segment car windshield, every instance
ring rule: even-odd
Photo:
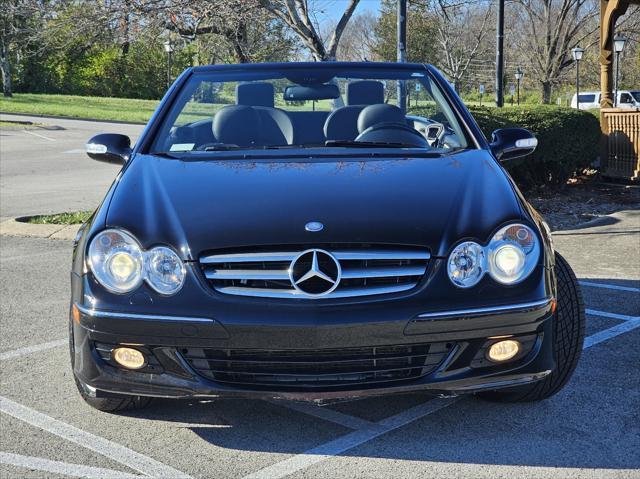
[[[640,91],[631,91],[630,93],[634,98],[636,102],[640,102]]]
[[[152,153],[183,157],[202,156],[203,152],[239,150],[292,149],[408,148],[424,150],[437,155],[469,147],[468,134],[431,73],[423,66],[398,68],[377,66],[343,68],[332,66],[300,64],[269,68],[266,64],[259,68],[227,68],[205,67],[196,69],[184,83],[156,135],[151,148]],[[398,101],[400,88],[405,92],[404,112]]]

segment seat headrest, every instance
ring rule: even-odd
[[[371,126],[381,123],[405,123],[406,125],[405,117],[401,109],[396,106],[387,104],[375,104],[363,108],[358,117],[357,125],[359,133],[361,133]]]
[[[346,100],[347,105],[369,105],[381,103],[384,103],[384,86],[382,82],[373,80],[361,80],[347,83],[346,88]]]
[[[236,86],[236,104],[239,105],[255,106],[274,107],[274,87],[272,84],[264,82],[254,82],[250,83],[241,83]]]
[[[243,105],[230,105],[224,107],[216,113],[213,119],[212,127],[213,133],[218,142],[229,144],[234,144],[240,146],[250,146],[255,145],[258,141],[260,119],[258,113],[254,108]]]

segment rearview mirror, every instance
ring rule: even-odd
[[[115,164],[123,164],[128,161],[131,155],[131,142],[128,136],[120,134],[100,134],[93,137],[89,140],[85,146],[85,150],[88,156],[95,160]]]
[[[499,129],[493,132],[490,147],[495,157],[501,161],[505,161],[526,156],[534,151],[537,146],[538,142],[536,138],[532,132],[523,128],[507,128],[503,129]]]

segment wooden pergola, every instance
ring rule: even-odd
[[[630,4],[640,4],[640,0],[600,0],[600,50],[601,82],[600,119],[603,135],[602,161],[603,171],[606,176],[627,178],[636,180],[640,179],[640,109],[629,109],[613,108],[613,63],[614,55],[613,42],[616,22],[627,10]]]

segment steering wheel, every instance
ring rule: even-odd
[[[356,142],[400,143],[411,146],[421,148],[427,148],[430,146],[424,136],[413,128],[405,124],[393,122],[394,123],[378,123],[366,129],[355,138]]]

